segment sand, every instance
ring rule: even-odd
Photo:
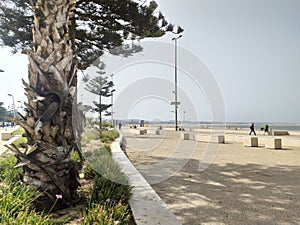
[[[160,135],[139,135],[123,131],[123,135],[127,138],[127,155],[136,167],[144,176],[182,224],[188,225],[205,224],[300,224],[300,147],[287,147],[283,150],[272,150],[261,147],[246,147],[240,143],[212,144],[201,142],[180,140],[180,133],[173,131],[165,131]],[[199,164],[204,155],[210,159],[215,158],[210,164]],[[204,168],[209,166],[201,172],[198,168]]]

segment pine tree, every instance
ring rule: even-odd
[[[174,27],[174,25],[166,21],[162,13],[157,10],[158,6],[156,2],[152,1],[148,4],[140,0],[135,1],[131,0],[77,0],[75,7],[75,15],[71,21],[70,34],[72,39],[74,52],[78,61],[78,68],[83,70],[89,66],[107,50],[114,54],[127,56],[142,50],[139,45],[132,45],[131,49],[122,48],[125,40],[140,40],[147,37],[161,37],[167,32],[181,33],[184,30],[180,27]],[[0,45],[9,46],[16,52],[21,50],[25,51],[32,48],[32,33],[34,9],[30,6],[38,0],[0,0]]]
[[[3,104],[3,102],[0,102],[0,122],[2,122],[6,121],[7,113],[7,111],[5,107],[3,107],[4,102]]]
[[[100,75],[96,76],[89,80],[89,81],[86,85],[85,90],[89,91],[89,92],[98,96],[99,98],[99,102],[93,101],[94,105],[96,106],[93,110],[99,113],[100,125],[100,133],[102,129],[102,115],[104,111],[106,114],[107,115],[111,115],[106,111],[113,105],[111,104],[104,104],[102,100],[104,100],[101,98],[109,97],[111,96],[114,90],[115,89],[112,89],[114,85],[112,81],[109,81],[107,76],[105,76],[105,72],[103,71],[105,67],[104,63],[102,62],[95,66],[99,69],[95,72]]]

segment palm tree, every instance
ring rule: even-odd
[[[29,64],[29,83],[23,82],[28,100],[27,109],[27,114],[19,119],[15,119],[15,122],[19,124],[25,129],[28,140],[28,145],[25,152],[19,150],[14,146],[8,147],[15,152],[20,163],[16,166],[22,166],[24,173],[23,182],[36,188],[40,193],[35,202],[35,205],[38,210],[50,210],[54,204],[56,208],[68,206],[78,202],[80,198],[77,192],[79,184],[78,166],[74,162],[70,161],[70,153],[73,151],[80,151],[75,139],[76,132],[73,128],[72,122],[72,107],[75,96],[74,78],[76,71],[76,67],[72,47],[72,41],[69,32],[71,20],[74,13],[75,0],[37,0],[33,6],[35,11],[33,34],[33,47],[32,51],[28,52]]]
[[[19,162],[17,166],[24,169],[23,181],[39,190],[40,194],[35,201],[36,209],[52,211],[53,205],[57,208],[68,206],[80,201],[77,189],[79,185],[78,166],[69,159],[72,151],[80,151],[80,145],[76,142],[82,124],[73,122],[80,117],[77,110],[73,106],[77,106],[75,96],[77,82],[76,67],[85,68],[103,53],[103,49],[111,49],[122,44],[125,39],[163,36],[167,31],[173,31],[173,26],[167,23],[161,13],[157,18],[153,15],[157,6],[153,0],[147,7],[128,0],[124,1],[56,0],[15,0],[13,1],[0,1],[1,16],[1,39],[4,44],[27,52],[29,60],[29,83],[23,82],[28,100],[26,117],[20,114],[20,118],[11,118],[12,121],[20,125],[26,130],[28,145],[25,151],[21,151],[14,145],[6,146],[15,152]],[[76,20],[74,16],[75,2],[81,9],[77,15],[81,21],[88,22],[84,28],[76,25]],[[28,10],[29,1],[34,12],[34,20]],[[29,40],[32,21],[34,22],[32,32],[33,40]],[[117,50],[113,54],[131,53]],[[79,64],[74,56],[74,52],[76,48]],[[135,13],[128,13],[128,6],[130,2],[130,9]],[[27,51],[28,46],[32,46],[32,51]],[[109,6],[100,8],[101,4]],[[95,32],[87,32],[90,28]],[[134,52],[142,49],[135,48]],[[178,33],[183,31],[179,28]]]

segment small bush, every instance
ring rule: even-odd
[[[112,124],[109,122],[102,122],[102,127],[105,128],[112,128]]]
[[[43,214],[39,214],[29,208],[36,194],[35,192],[26,187],[19,185],[5,186],[5,185],[1,188],[0,195],[0,224],[10,224],[19,225],[28,224],[33,225],[37,224],[38,225],[50,225],[54,224],[50,221],[48,216]]]
[[[10,157],[6,157],[0,160],[0,181],[6,180],[5,181],[6,183],[11,184],[16,182],[20,180],[22,172],[23,172],[21,168],[14,169],[15,164],[16,166],[17,160],[15,157],[16,156],[8,156]]]
[[[97,174],[93,182],[93,189],[91,193],[90,202],[90,204],[96,203],[100,203],[105,202],[108,198],[112,203],[113,204],[121,203],[123,204],[127,204],[130,198],[131,194],[131,188],[128,184],[124,183],[118,183],[111,180],[102,176]],[[123,182],[128,182],[125,180],[123,180]]]
[[[100,136],[101,142],[104,143],[110,143],[114,141],[119,135],[116,131],[112,130],[107,131],[103,132],[102,132]]]
[[[111,148],[109,144],[104,144],[104,148],[110,153],[111,153]]]
[[[76,163],[80,164],[81,163],[81,159],[79,154],[78,151],[72,151],[70,155],[70,160]]]
[[[84,220],[83,219],[82,224],[94,224],[109,225],[113,225],[117,224],[121,225],[126,224],[127,221],[129,221],[130,217],[129,211],[127,206],[120,203],[113,205],[108,201],[107,201],[102,204],[94,204],[85,212],[83,216]]]
[[[117,163],[112,159],[111,152],[107,151],[104,147],[96,149],[92,151],[93,153],[90,157],[86,158],[87,165],[84,173],[86,178],[94,178],[93,183],[93,188],[90,200],[91,203],[97,203],[105,201],[107,199],[111,199],[113,198],[115,202],[126,202],[129,200],[131,193],[131,189],[129,185],[129,181],[127,176],[123,173],[118,163]]]
[[[99,133],[97,131],[93,130],[86,130],[86,131],[82,133],[81,138],[81,146],[83,147],[92,140],[99,140],[100,136],[99,138]]]
[[[105,225],[122,224],[127,224],[127,223],[131,217],[131,212],[129,208],[129,198],[130,200],[132,190],[129,184],[129,179],[122,171],[118,163],[115,162],[112,157],[110,145],[105,143],[102,147],[94,149],[91,151],[84,152],[84,157],[86,161],[86,165],[84,171],[85,178],[93,179],[92,183],[93,183],[91,192],[88,202],[88,206],[82,217],[81,224],[101,224]],[[117,138],[117,132],[105,132],[103,136],[110,140],[112,137]]]
[[[87,151],[83,153],[83,155],[87,163],[84,170],[84,177],[90,179],[95,177],[97,173],[101,173],[102,169],[101,171],[98,170],[98,166],[95,167],[96,164],[100,164],[104,162],[106,160],[112,160],[111,157],[111,150],[109,145],[107,144],[103,145],[105,146],[95,149],[94,149],[91,151]]]

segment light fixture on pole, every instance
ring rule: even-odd
[[[16,118],[16,114],[15,107],[14,95],[12,94],[8,94],[8,96],[11,96],[13,101],[13,112],[14,118]]]
[[[16,112],[18,112],[18,109],[21,108],[22,110],[23,106],[23,105],[21,101],[17,101],[18,104],[19,102],[19,106],[16,107]]]
[[[175,102],[173,103],[175,108],[175,130],[178,131],[178,118],[177,114],[179,113],[177,113],[179,102],[177,100],[177,70],[177,40],[183,36],[181,35],[180,35],[177,37],[172,38],[172,41],[174,41],[175,53],[175,60],[174,64],[175,76],[175,85],[174,90],[175,98]]]

